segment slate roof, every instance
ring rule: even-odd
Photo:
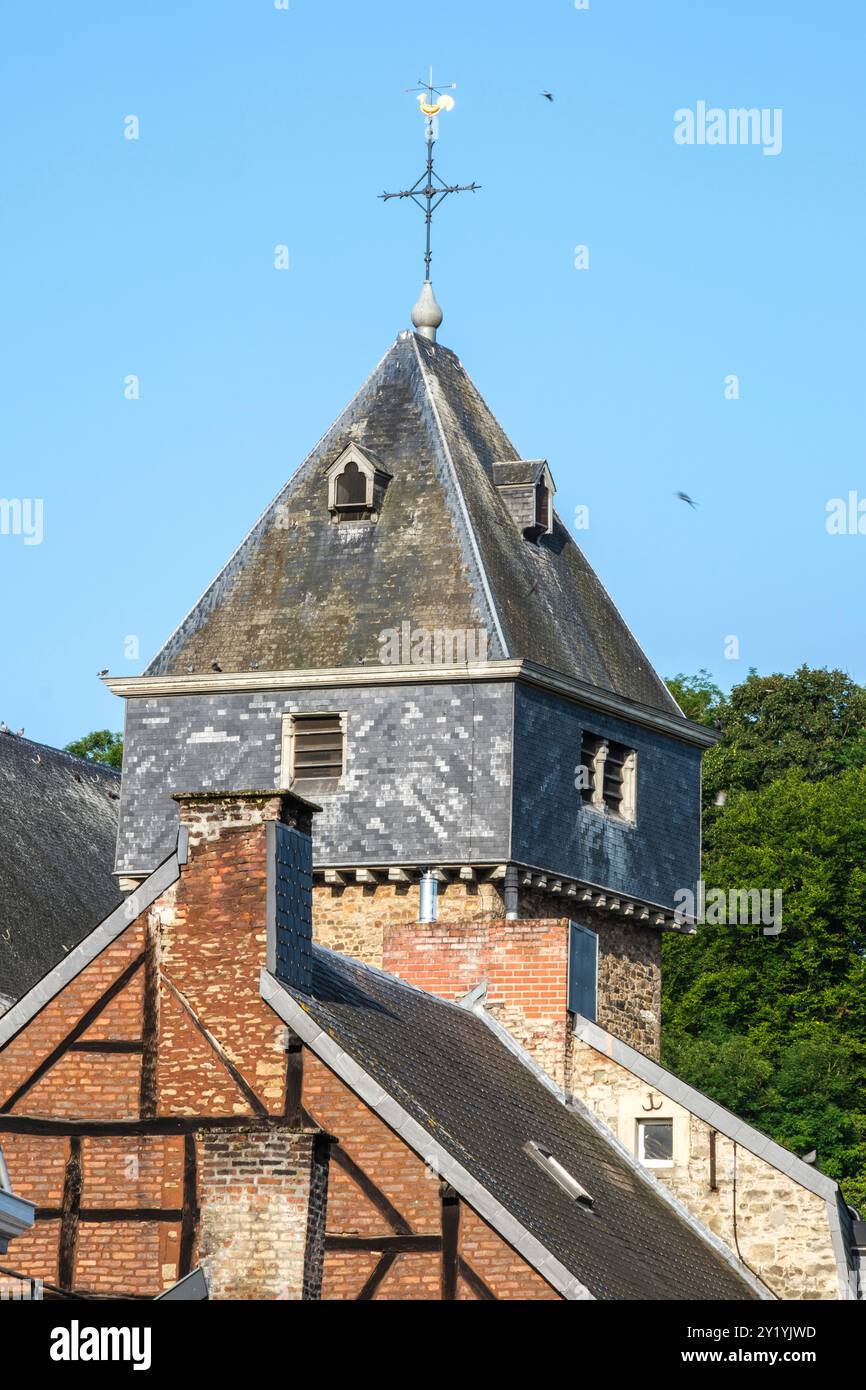
[[[423,1129],[424,1138],[439,1144],[598,1300],[744,1300],[758,1296],[738,1270],[623,1152],[587,1112],[566,1105],[475,1013],[411,987],[386,974],[315,946],[311,992],[281,986],[330,1042],[308,1042],[332,1066],[335,1044]],[[545,1146],[594,1199],[593,1213],[583,1209],[524,1150],[528,1140]]]
[[[556,518],[552,532],[534,546],[521,537],[494,482],[513,463],[522,477],[524,463],[452,351],[411,333],[402,333],[356,396],[248,534],[238,550],[145,671],[148,676],[209,673],[215,661],[223,671],[282,671],[350,667],[379,660],[379,633],[407,621],[430,630],[487,628],[490,658],[523,658],[638,703],[677,716],[678,709],[565,526]],[[333,526],[328,512],[326,470],[352,441],[373,454],[392,475],[376,526]]]
[[[515,462],[497,462],[492,465],[492,478],[495,486],[535,485],[541,478],[544,472],[545,460],[520,460]]]
[[[113,874],[120,787],[120,773],[21,737],[0,733],[0,1011],[22,996],[123,900]]]

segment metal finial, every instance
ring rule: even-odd
[[[425,214],[426,239],[425,248],[425,278],[420,297],[412,312],[412,321],[419,333],[434,341],[443,316],[432,289],[431,275],[432,249],[432,222],[434,213],[449,194],[476,190],[481,186],[474,182],[469,185],[447,185],[434,170],[434,145],[439,135],[439,113],[453,109],[455,102],[449,92],[456,89],[456,83],[442,88],[434,86],[431,67],[428,82],[419,79],[418,86],[406,90],[416,94],[425,121],[425,139],[427,147],[427,159],[425,171],[411,188],[380,195],[383,201],[408,198],[415,202]]]

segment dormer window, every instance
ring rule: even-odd
[[[515,460],[493,464],[493,481],[515,523],[526,539],[535,542],[553,530],[553,507],[552,502],[555,486],[547,463],[543,460]]]
[[[378,521],[385,492],[392,476],[369,452],[355,445],[349,445],[327,469],[328,489],[328,504],[332,522],[336,524],[350,522],[374,523]]]

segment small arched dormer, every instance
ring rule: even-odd
[[[333,523],[358,522],[374,523],[378,521],[385,492],[392,477],[372,455],[355,444],[348,445],[326,471],[328,483],[328,506]]]

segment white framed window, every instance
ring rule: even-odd
[[[583,734],[581,746],[581,795],[584,804],[598,812],[632,824],[636,818],[637,790],[637,752],[622,744],[585,730]]]
[[[569,1012],[580,1015],[592,1022],[597,1022],[598,968],[598,933],[571,921],[569,933],[568,992],[567,1008]]]
[[[637,1120],[637,1155],[641,1163],[648,1167],[663,1168],[672,1167],[674,1162],[674,1123],[672,1118],[653,1118]]]
[[[302,793],[305,783],[323,783],[336,786],[346,771],[346,744],[347,714],[328,712],[286,714],[283,718],[282,769],[281,783],[285,787],[297,787]]]

